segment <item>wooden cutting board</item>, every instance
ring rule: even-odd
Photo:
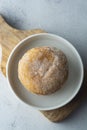
[[[36,29],[27,31],[22,30],[18,30],[14,28],[13,28],[6,23],[4,19],[0,16],[0,43],[2,47],[2,55],[1,66],[1,70],[6,77],[6,65],[8,58],[9,55],[12,50],[21,40],[30,35],[35,34],[46,32],[40,29]],[[83,100],[83,99],[87,98],[87,74],[85,69],[85,72],[84,81],[81,89],[77,95],[71,102],[64,106],[58,109],[46,111],[41,111],[45,117],[47,117],[50,121],[57,122],[62,121],[64,119],[74,111],[79,105]]]

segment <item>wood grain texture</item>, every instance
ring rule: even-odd
[[[6,65],[8,58],[9,55],[12,50],[15,46],[16,45],[23,39],[28,36],[34,34],[36,34],[46,32],[40,29],[31,30],[27,31],[19,30],[13,28],[9,26],[1,16],[0,17],[0,43],[2,47],[2,55],[1,66],[1,70],[6,77]],[[41,111],[41,113],[51,121],[56,122],[62,121],[64,119],[73,112],[82,101],[83,99],[87,98],[87,72],[85,69],[84,83],[83,81],[82,87],[80,91],[77,95],[71,102],[64,106],[58,109],[46,111]]]
[[[1,69],[4,75],[6,75],[6,65],[8,57],[13,48],[23,39],[30,35],[35,34],[41,33],[44,32],[43,30],[39,29],[31,30],[27,31],[19,30],[13,28],[6,23],[4,19],[0,16],[0,43],[2,46],[2,51],[3,55],[2,56]]]

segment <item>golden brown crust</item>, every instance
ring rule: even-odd
[[[68,73],[68,68],[67,61],[66,57],[63,52],[54,48],[46,47],[37,47],[39,48],[34,48],[26,52],[22,58],[20,60],[18,66],[18,76],[21,82],[27,90],[34,93],[43,95],[52,93],[58,90],[65,81],[67,79]]]

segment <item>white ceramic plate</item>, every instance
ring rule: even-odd
[[[6,68],[6,72],[8,81],[12,89],[15,93],[22,101],[31,106],[40,110],[49,110],[61,107],[68,103],[69,102],[73,99],[79,90],[81,86],[83,79],[83,66],[81,58],[75,48],[66,40],[58,36],[52,34],[44,33],[42,34],[36,34],[28,37],[20,42],[13,50],[9,57]],[[69,75],[67,80],[63,86],[60,90],[50,95],[45,96],[37,95],[33,94],[29,92],[23,87],[18,78],[18,72],[17,70],[18,66],[18,62],[19,60],[27,50],[28,50],[35,47],[39,47],[40,46],[50,46],[58,48],[62,50],[65,54],[68,60],[69,68]]]

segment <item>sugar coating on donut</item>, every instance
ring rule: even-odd
[[[18,75],[19,79],[25,88],[31,92],[34,93],[43,95],[50,94],[56,91],[62,87],[62,86],[65,82],[68,76],[68,64],[67,59],[64,53],[60,50],[56,48],[52,47],[38,47],[27,51],[20,60],[18,64]]]

